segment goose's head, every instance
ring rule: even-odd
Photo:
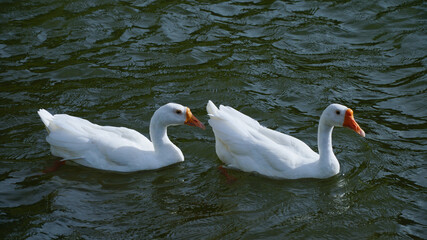
[[[174,103],[169,103],[159,108],[154,114],[152,120],[156,121],[166,126],[179,125],[185,124],[191,126],[199,127],[200,128],[205,129],[205,126],[191,113],[190,108]]]
[[[327,125],[339,127],[345,127],[349,128],[353,130],[363,137],[365,137],[365,133],[360,127],[355,120],[353,115],[353,111],[345,106],[338,104],[331,104],[322,113],[320,121]]]

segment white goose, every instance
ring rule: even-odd
[[[336,104],[332,104],[325,109],[321,115],[318,130],[318,141],[319,155],[315,152],[301,140],[293,137],[267,128],[262,126],[255,120],[230,107],[221,105],[219,110],[210,100],[207,105],[207,111],[210,118],[209,123],[212,127],[216,141],[216,152],[221,161],[225,163],[227,167],[239,169],[246,172],[256,172],[262,175],[274,178],[296,179],[301,178],[327,178],[336,175],[340,170],[340,165],[332,150],[332,131],[335,126],[343,126],[354,130],[363,137],[366,136],[364,132],[359,126],[354,119],[352,110],[342,105]]]
[[[101,126],[92,123],[84,119],[64,114],[51,115],[48,111],[41,109],[38,112],[41,119],[46,126],[48,133],[46,140],[51,146],[51,151],[53,155],[64,158],[62,160],[69,160],[85,166],[105,170],[123,172],[127,172],[156,169],[175,163],[184,161],[184,157],[180,149],[171,142],[167,135],[167,126],[184,124],[199,127],[205,129],[204,125],[195,117],[192,114],[189,108],[175,103],[169,103],[157,109],[151,119],[150,126],[150,135],[151,141],[141,134],[134,130],[122,127]]]

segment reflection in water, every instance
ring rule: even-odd
[[[219,1],[215,3],[188,1],[51,1],[3,1],[0,5],[0,71],[1,105],[0,126],[2,145],[0,152],[0,238],[153,238],[199,238],[207,236],[214,238],[305,238],[316,236],[323,238],[425,238],[424,196],[426,184],[423,153],[427,144],[426,135],[427,110],[424,106],[426,87],[426,35],[424,29],[427,4],[419,0],[406,2],[338,1]],[[156,171],[121,174],[99,171],[79,166],[65,166],[56,172],[42,175],[41,171],[57,160],[50,155],[45,132],[36,113],[39,108],[80,116],[103,125],[124,126],[146,134],[152,112],[167,102],[177,102],[189,106],[202,122],[207,122],[205,104],[210,100],[232,106],[273,129],[294,135],[316,150],[317,124],[321,111],[333,101],[352,107],[367,138],[361,139],[347,131],[334,130],[334,150],[341,164],[341,175],[324,180],[278,181],[236,171],[231,172],[238,180],[230,185],[216,169],[220,163],[215,153],[213,133],[210,128],[203,132],[179,127],[169,130],[170,139],[184,152],[187,161]]]

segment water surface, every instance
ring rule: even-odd
[[[211,1],[36,1],[1,1],[0,6],[0,139],[0,239],[11,239],[300,239],[311,238],[334,239],[426,239],[426,180],[427,110],[426,106],[427,4],[423,1]],[[333,136],[334,150],[341,164],[341,174],[329,179],[275,180],[237,171],[230,171],[238,180],[230,185],[217,169],[221,163],[215,154],[214,137],[210,127],[205,131],[185,126],[171,127],[168,132],[171,139],[184,153],[187,161],[160,170],[121,174],[68,165],[53,173],[40,174],[55,161],[45,140],[46,132],[36,112],[41,107],[53,113],[66,113],[87,119],[97,124],[130,127],[148,136],[148,126],[152,113],[164,103],[175,102],[189,106],[197,117],[207,125],[205,106],[209,99],[218,104],[229,105],[258,120],[265,126],[295,136],[317,150],[317,123],[322,110],[331,103],[340,103],[352,108],[356,119],[366,133],[366,139],[346,129],[335,129]]]

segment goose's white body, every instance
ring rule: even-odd
[[[221,161],[225,163],[227,167],[239,169],[246,172],[256,172],[263,175],[274,178],[296,179],[301,178],[327,178],[337,174],[340,170],[340,165],[332,150],[332,133],[333,127],[338,125],[328,119],[329,112],[340,111],[341,115],[335,120],[342,125],[348,108],[341,105],[335,104],[329,106],[322,116],[319,125],[319,139],[318,139],[320,155],[314,151],[302,141],[293,137],[267,128],[260,125],[257,121],[230,107],[221,105],[219,110],[210,100],[207,105],[207,110],[210,117],[209,123],[212,127],[216,141],[216,152]],[[358,132],[362,135],[363,129]]]
[[[127,172],[156,169],[172,164],[183,161],[184,157],[180,149],[171,142],[167,135],[167,127],[171,125],[186,124],[200,127],[204,127],[191,113],[189,109],[178,104],[169,103],[163,106],[156,111],[153,116],[150,123],[150,131],[151,141],[141,134],[134,130],[122,127],[101,126],[90,122],[84,119],[64,114],[60,114],[52,115],[44,109],[39,110],[38,113],[49,133],[46,139],[51,146],[51,151],[53,155],[63,158],[63,160],[69,160],[85,166],[105,170],[123,172]]]

